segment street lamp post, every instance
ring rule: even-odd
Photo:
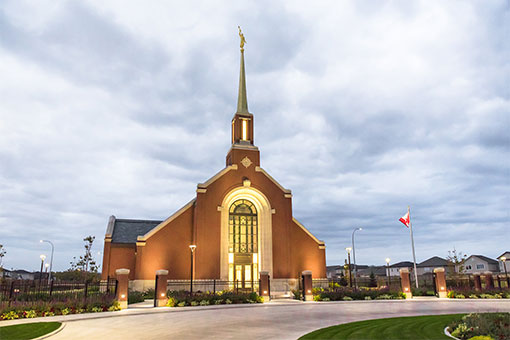
[[[503,262],[503,266],[504,268],[506,281],[507,285],[507,289],[510,288],[510,280],[508,276],[506,265],[506,257],[502,256],[504,257],[501,257],[501,261]]]
[[[349,276],[349,284],[352,289],[352,278],[351,265],[350,254],[352,249],[351,247],[347,247],[346,250],[348,254],[348,260]]]
[[[40,244],[41,243],[45,242],[50,244],[52,249],[51,251],[50,264],[49,270],[48,283],[49,284],[51,280],[52,274],[52,267],[54,251],[54,245],[51,241],[47,240],[40,240]]]
[[[357,271],[356,261],[355,252],[355,247],[354,236],[356,231],[361,230],[359,231],[363,230],[362,227],[357,227],[359,228],[355,228],[352,233],[352,250],[353,254],[354,270],[354,282],[356,289],[357,287],[357,279],[356,281]]]
[[[42,278],[42,273],[44,272],[42,272],[44,264],[44,262],[46,258],[46,256],[42,254],[40,255],[41,263],[40,272],[39,283],[39,287],[41,286]]]
[[[193,288],[193,268],[194,252],[196,248],[196,245],[190,245],[191,255],[190,275],[190,296],[192,296]]]
[[[390,258],[387,258],[385,259],[386,263],[387,270],[388,282],[388,289],[391,289],[391,278],[389,265],[390,261]]]

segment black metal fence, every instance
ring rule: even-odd
[[[82,299],[86,301],[91,298],[100,297],[112,297],[116,295],[117,285],[117,280],[113,279],[97,282],[64,282],[52,281],[49,283],[46,281],[42,282],[30,280],[13,280],[0,282],[0,302],[9,304],[14,301],[25,302],[48,301],[66,301],[74,299]]]
[[[249,281],[230,281],[210,279],[208,280],[193,280],[192,282],[189,280],[172,280],[167,282],[167,290],[172,291],[184,291],[189,292],[192,284],[192,291],[195,293],[203,293],[207,292],[214,293],[222,291],[232,291],[238,293],[244,293],[259,292],[259,280]]]

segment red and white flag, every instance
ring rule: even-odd
[[[410,217],[409,210],[403,217],[398,220],[401,222],[409,228],[410,222]]]

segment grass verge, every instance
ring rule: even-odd
[[[24,340],[33,339],[44,335],[54,331],[60,327],[61,323],[59,322],[38,322],[34,323],[21,324],[17,325],[5,326],[0,327],[0,339],[5,340]]]
[[[320,329],[307,334],[300,338],[304,340],[313,339],[329,339],[364,340],[368,339],[375,340],[389,340],[393,339],[404,340],[422,340],[451,339],[444,334],[444,329],[450,322],[461,319],[464,314],[448,314],[446,315],[439,315],[377,319],[350,323]]]

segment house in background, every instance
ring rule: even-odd
[[[10,278],[14,280],[34,280],[35,276],[34,273],[29,272],[25,270],[9,270],[4,268],[2,274],[3,278]]]
[[[464,264],[464,269],[463,273],[468,274],[480,273],[489,272],[499,272],[499,266],[498,261],[482,255],[471,255],[464,261],[463,266]],[[459,266],[457,266],[456,270],[459,271]]]
[[[446,259],[436,256],[434,256],[418,264],[417,265],[417,274],[420,275],[433,274],[435,268],[444,268],[446,273],[448,273],[452,271],[452,269],[448,267],[448,262]]]
[[[505,266],[506,268],[506,273],[510,272],[510,263],[509,265],[510,257],[510,251],[506,251],[506,252],[497,257],[499,264],[499,269],[501,273],[505,273]],[[505,261],[502,260],[503,256],[505,259]]]
[[[406,268],[410,270],[415,267],[414,266],[413,262],[407,261],[402,261],[389,266],[389,275],[392,276],[400,276],[400,271],[402,268]]]
[[[345,276],[347,275],[346,270],[347,267],[348,269],[348,265],[334,265],[330,266],[326,267],[327,274],[326,272],[327,278],[341,278],[342,274]],[[369,267],[368,265],[356,265],[358,276],[360,275],[360,271]],[[354,264],[351,263],[351,270],[354,274]]]

